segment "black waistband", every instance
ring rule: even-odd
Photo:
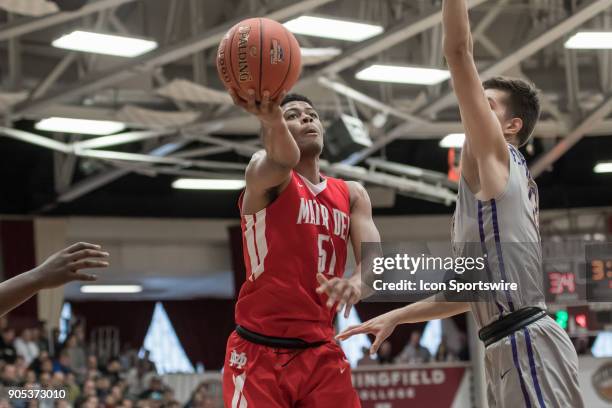
[[[540,319],[546,315],[545,311],[537,307],[527,307],[513,312],[490,324],[479,330],[479,337],[484,343],[486,347],[519,330]]]
[[[305,349],[318,347],[327,343],[327,341],[322,341],[310,343],[301,339],[293,338],[281,338],[268,336],[253,332],[239,325],[236,328],[236,333],[244,339],[253,343],[275,348],[296,349]]]

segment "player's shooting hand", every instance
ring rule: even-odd
[[[359,302],[361,298],[361,290],[359,282],[355,282],[349,279],[339,278],[334,277],[328,280],[320,272],[316,275],[319,286],[316,290],[319,294],[324,293],[328,295],[327,306],[329,309],[337,302],[336,312],[340,312],[344,306],[345,308],[344,315],[345,319],[349,316],[350,310],[353,305]]]
[[[100,246],[94,244],[79,242],[52,255],[41,264],[31,271],[38,285],[43,288],[53,288],[75,280],[84,281],[93,281],[97,279],[96,276],[81,272],[82,269],[107,267],[110,264],[104,259],[110,255],[106,252],[102,251]]]
[[[271,99],[269,91],[263,91],[261,103],[256,101],[255,92],[253,89],[249,89],[246,101],[241,97],[232,89],[230,88],[229,93],[235,105],[239,106],[248,112],[254,115],[265,125],[271,125],[283,120],[283,113],[280,104],[286,95],[286,91],[282,91],[276,99]]]
[[[380,346],[392,333],[397,325],[389,312],[369,320],[359,325],[349,327],[337,335],[336,339],[341,340],[345,340],[357,334],[371,334],[375,336],[375,339],[370,349],[370,354],[376,353]]]

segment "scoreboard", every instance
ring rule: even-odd
[[[550,247],[543,251],[544,255],[542,269],[546,301],[551,303],[568,304],[586,302],[612,302],[612,243],[591,243],[585,242],[582,247],[575,251],[568,251],[550,250]]]
[[[600,243],[598,244],[591,244],[586,247],[586,277],[587,285],[586,300],[592,302],[612,302],[612,243]]]

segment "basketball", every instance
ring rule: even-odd
[[[299,44],[293,35],[281,24],[273,20],[262,18],[251,18],[242,21],[231,28],[222,39],[218,48],[216,64],[219,76],[226,89],[234,89],[239,96],[247,100],[248,89],[254,89],[256,100],[261,101],[263,91],[269,91],[272,99],[278,96],[283,90],[287,91],[293,87],[299,77],[301,69],[301,53]]]

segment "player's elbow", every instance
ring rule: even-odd
[[[472,57],[472,49],[471,42],[469,38],[462,39],[458,38],[444,37],[443,48],[444,55],[449,64],[455,61],[460,61],[466,59],[466,57]]]

